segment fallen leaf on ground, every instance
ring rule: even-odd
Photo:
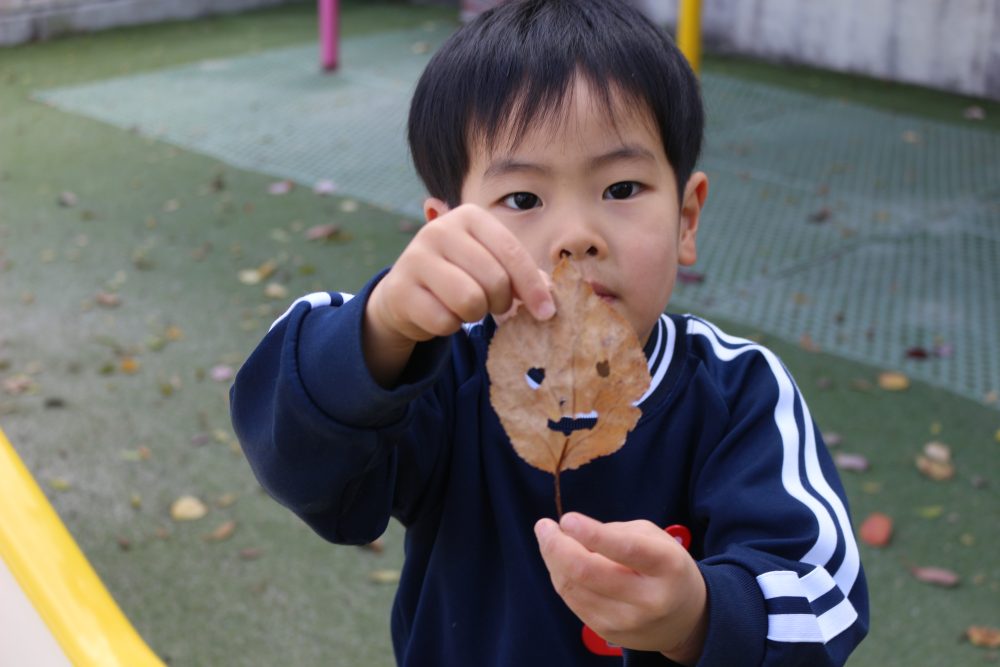
[[[219,525],[209,533],[203,536],[203,540],[211,542],[217,542],[224,541],[230,538],[235,531],[237,525],[235,520],[227,520]]]
[[[70,191],[62,191],[59,195],[57,199],[58,204],[63,207],[71,207],[76,206],[78,202],[78,198],[76,194]]]
[[[815,342],[809,333],[805,333],[800,337],[799,346],[805,351],[815,353],[821,351],[821,348],[819,344]]]
[[[353,213],[359,210],[359,205],[357,201],[352,199],[346,199],[340,203],[340,210],[345,213]]]
[[[915,346],[907,349],[905,352],[905,357],[909,359],[920,360],[926,360],[931,356],[927,349],[919,346]]]
[[[226,508],[232,506],[236,502],[237,498],[236,494],[230,493],[226,493],[216,499],[215,505],[220,508]]]
[[[286,195],[294,189],[294,183],[288,179],[270,183],[267,189],[268,193],[272,195]]]
[[[72,487],[72,483],[68,480],[64,478],[60,477],[57,477],[50,479],[50,485],[52,489],[56,491],[63,492],[68,490]]]
[[[208,510],[204,503],[194,496],[184,495],[175,500],[170,509],[171,518],[175,521],[194,521],[202,518],[207,514]]]
[[[273,299],[286,299],[288,295],[288,288],[279,283],[271,282],[265,288],[264,292],[266,297]]]
[[[210,377],[213,381],[220,382],[228,382],[232,380],[235,375],[235,371],[231,366],[220,364],[211,368],[210,373]]]
[[[873,386],[871,382],[866,379],[862,378],[856,378],[851,381],[851,388],[856,391],[864,393],[868,393],[873,390]]]
[[[383,541],[378,537],[376,540],[360,546],[362,549],[370,551],[376,553],[380,554],[384,552],[384,545]]]
[[[248,548],[240,549],[239,555],[242,560],[254,560],[260,558],[263,553],[262,549],[258,548],[250,547]]]
[[[955,467],[949,462],[945,462],[934,460],[922,454],[916,457],[915,463],[918,470],[925,476],[934,481],[944,481],[952,479],[955,474]]]
[[[678,282],[682,284],[701,284],[705,282],[706,278],[705,274],[687,269],[678,269],[677,276]]]
[[[975,120],[980,121],[986,119],[986,113],[982,106],[975,105],[967,107],[963,110],[963,118],[970,120]]]
[[[11,395],[20,395],[24,394],[37,393],[38,389],[38,385],[29,375],[21,373],[3,380],[3,388],[5,392]]]
[[[304,234],[306,239],[310,241],[315,241],[320,240],[324,241],[339,240],[346,240],[347,236],[343,231],[340,226],[332,223],[322,224],[311,227]]]
[[[950,462],[952,458],[951,454],[951,450],[949,446],[943,443],[936,441],[932,441],[925,444],[923,452],[930,460],[945,463]]]
[[[878,379],[878,384],[880,388],[886,391],[903,391],[909,388],[910,384],[909,378],[905,374],[897,372],[888,371],[879,374]]]
[[[911,567],[910,570],[912,575],[919,581],[933,585],[949,588],[956,587],[960,582],[960,578],[958,574],[948,569],[930,566],[924,567]]]
[[[823,207],[809,215],[809,221],[813,223],[822,223],[828,221],[832,214],[830,207]]]
[[[822,434],[825,444],[829,447],[837,447],[843,443],[843,437],[839,433],[833,432],[828,432]]]
[[[133,374],[137,373],[141,365],[139,361],[133,357],[129,356],[125,356],[119,362],[119,367],[120,371],[126,374]]]
[[[95,302],[100,306],[107,308],[116,308],[121,305],[122,301],[121,297],[117,294],[109,292],[98,292],[95,298]]]
[[[848,453],[836,453],[833,458],[837,468],[841,470],[855,472],[863,472],[868,470],[870,466],[868,459],[864,456],[860,454]]]
[[[921,519],[931,520],[939,518],[944,515],[944,507],[939,505],[934,505],[930,506],[926,506],[917,508],[916,513]]]
[[[880,512],[873,512],[864,521],[861,525],[859,531],[859,535],[861,540],[870,546],[877,548],[882,548],[888,545],[891,540],[893,532],[893,520],[887,515]]]
[[[369,580],[374,583],[383,585],[396,584],[399,582],[401,574],[399,570],[389,569],[378,569],[369,573]]]
[[[313,192],[318,195],[325,196],[330,195],[337,192],[338,188],[334,181],[328,179],[324,179],[316,182],[313,187]]]
[[[965,635],[969,642],[976,646],[986,648],[1000,648],[1000,629],[986,626],[970,626],[966,631]]]
[[[641,417],[641,410],[634,405],[649,387],[650,379],[645,356],[631,324],[594,293],[574,263],[564,258],[552,273],[552,294],[556,307],[556,316],[541,323],[522,307],[499,327],[490,344],[487,365],[491,383],[490,400],[517,454],[528,464],[554,475],[557,513],[562,513],[559,478],[562,471],[575,469],[600,456],[610,455],[624,445],[628,434]],[[581,420],[589,420],[581,428]]]

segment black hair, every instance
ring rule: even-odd
[[[534,121],[550,118],[559,110],[577,75],[584,77],[612,117],[616,101],[648,109],[676,176],[679,200],[701,150],[704,114],[697,80],[683,55],[669,37],[640,12],[622,0],[513,0],[488,11],[454,33],[433,56],[419,80],[411,103],[408,132],[412,160],[430,195],[454,207],[460,203],[462,186],[470,165],[470,146],[483,145],[493,149],[502,137],[514,144]]]

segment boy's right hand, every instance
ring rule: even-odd
[[[445,213],[424,225],[404,250],[390,271],[372,291],[365,311],[364,348],[366,361],[375,379],[384,386],[392,385],[405,366],[416,343],[457,332],[463,323],[479,321],[489,313],[500,314],[510,310],[515,298],[521,300],[535,318],[545,321],[555,313],[555,307],[544,276],[525,247],[496,217],[478,206],[463,205]]]

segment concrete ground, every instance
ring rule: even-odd
[[[0,423],[117,599],[149,644],[172,665],[392,665],[387,629],[393,573],[401,563],[401,530],[390,526],[381,552],[328,546],[260,492],[232,438],[226,410],[228,378],[273,320],[298,294],[321,289],[354,290],[398,253],[414,229],[421,191],[407,165],[401,133],[407,94],[428,55],[455,24],[449,11],[360,1],[344,7],[344,70],[330,77],[317,72],[313,6],[303,5],[233,17],[125,30],[0,51]],[[677,309],[699,312],[773,347],[793,371],[824,431],[839,435],[841,452],[864,455],[870,468],[844,474],[856,523],[876,509],[894,517],[897,537],[888,549],[862,551],[873,595],[873,628],[851,665],[982,664],[998,657],[961,639],[968,625],[1000,625],[1000,573],[995,556],[1000,525],[1000,397],[1000,105],[836,75],[711,58],[702,77],[710,117],[704,167],[714,184],[702,234],[702,260],[677,293]],[[931,481],[917,471],[913,460],[931,439],[950,444],[957,474],[948,481]],[[962,576],[958,587],[944,590],[915,580],[911,566],[945,566]],[[209,512],[196,521],[174,522],[169,506],[183,494],[199,497]],[[892,393],[879,387],[878,375],[888,369],[911,377],[910,389]],[[327,223],[338,226],[325,240],[308,240],[308,230]],[[330,181],[332,197],[313,193],[315,183]],[[286,178],[294,186],[285,195],[268,192]]]

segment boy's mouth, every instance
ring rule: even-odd
[[[601,300],[607,303],[613,302],[617,297],[613,292],[600,283],[595,281],[587,281],[594,292]]]

